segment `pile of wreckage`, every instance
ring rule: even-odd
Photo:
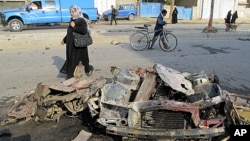
[[[37,121],[53,120],[59,122],[60,117],[68,113],[72,115],[77,115],[87,109],[91,117],[95,119],[95,123],[104,127],[107,135],[116,135],[121,136],[123,140],[138,140],[179,139],[177,140],[188,139],[210,140],[213,138],[225,135],[229,126],[233,124],[236,125],[245,125],[250,124],[250,97],[230,93],[220,88],[218,76],[214,74],[207,74],[204,72],[193,74],[185,72],[182,73],[173,69],[164,66],[160,64],[155,64],[152,68],[148,69],[137,68],[133,69],[119,69],[112,66],[111,71],[114,75],[112,82],[108,82],[105,78],[101,77],[93,79],[93,77],[84,78],[79,75],[75,74],[75,77],[55,85],[47,85],[39,83],[35,91],[26,96],[22,97],[20,101],[16,102],[8,112],[8,118],[2,121],[2,125],[13,123],[23,119],[28,120],[33,119]],[[82,130],[75,140],[86,140],[92,135]]]

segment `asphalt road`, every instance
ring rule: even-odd
[[[225,33],[223,24],[213,24],[219,31],[216,33],[200,33],[208,24],[178,24],[174,25],[170,24],[166,27],[178,37],[178,47],[172,52],[163,52],[156,43],[153,50],[134,51],[129,44],[129,37],[135,30],[134,26],[139,26],[144,23],[130,24],[122,24],[115,26],[109,26],[107,22],[103,24],[95,24],[91,25],[92,35],[94,39],[94,44],[89,47],[90,63],[96,68],[91,77],[96,77],[103,76],[107,78],[112,77],[110,70],[110,66],[116,66],[119,68],[127,68],[140,67],[145,68],[152,67],[155,63],[159,63],[182,72],[199,73],[203,71],[206,73],[214,73],[218,75],[223,89],[245,95],[250,94],[250,85],[249,74],[250,70],[249,63],[250,58],[249,53],[250,50],[249,45],[250,32],[247,24],[243,24],[235,31]],[[27,94],[35,89],[36,85],[41,82],[47,84],[55,84],[64,81],[65,76],[59,73],[59,70],[62,66],[65,60],[65,46],[60,46],[60,40],[64,37],[66,30],[66,25],[53,27],[30,27],[21,32],[15,33],[10,32],[5,29],[0,30],[0,83],[0,121],[4,117],[4,113],[8,110],[8,106],[19,96]],[[66,117],[61,119],[59,126],[56,130],[51,127],[55,124],[50,122],[41,123],[31,122],[21,125],[16,125],[0,128],[1,132],[5,131],[11,134],[9,138],[17,139],[36,140],[71,140],[78,134],[80,130],[87,128],[82,125],[82,121],[77,119],[70,119]],[[111,41],[118,41],[119,45],[112,45]],[[100,139],[109,140],[100,135],[96,140]]]
[[[112,26],[105,24],[91,24],[92,34],[94,38],[94,44],[89,47],[90,57],[90,63],[95,66],[95,70],[94,75],[101,75],[105,77],[113,77],[109,72],[109,66],[116,66],[122,68],[129,68],[138,66],[143,67],[151,67],[156,63],[160,63],[168,67],[181,71],[187,71],[193,73],[197,73],[204,71],[207,73],[215,73],[219,76],[222,86],[234,92],[245,94],[250,94],[250,88],[249,73],[250,71],[249,63],[250,56],[248,55],[249,49],[249,41],[243,41],[238,39],[249,39],[250,33],[247,24],[243,24],[235,31],[225,33],[223,24],[213,24],[219,31],[216,33],[201,33],[202,29],[206,27],[206,24],[170,24],[166,26],[178,37],[178,48],[172,52],[163,52],[156,43],[154,50],[134,51],[129,44],[129,37],[135,30],[134,26],[140,26],[143,24],[127,24]],[[50,27],[45,27],[31,27],[21,32],[10,32],[5,29],[0,30],[0,50],[1,55],[0,57],[1,75],[0,96],[12,96],[21,95],[27,93],[35,88],[37,83],[41,82],[48,83],[58,83],[64,80],[64,76],[58,73],[59,69],[63,65],[65,57],[65,46],[60,46],[60,40],[64,37],[66,30],[66,26]],[[111,45],[112,41],[120,42],[120,45]]]

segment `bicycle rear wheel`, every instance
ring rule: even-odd
[[[163,51],[169,52],[174,50],[177,46],[177,39],[175,35],[171,33],[166,32],[162,34],[159,41],[159,45]]]
[[[133,34],[130,36],[130,44],[132,48],[138,51],[144,50],[148,45],[148,38],[146,34],[141,32],[137,32]]]

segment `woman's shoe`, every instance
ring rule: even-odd
[[[90,71],[87,73],[86,74],[87,76],[91,76],[94,70],[94,67],[92,66],[90,66]]]

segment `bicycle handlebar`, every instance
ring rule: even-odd
[[[144,24],[143,27],[136,27],[134,28],[141,29],[145,29],[142,31],[148,31],[150,29],[148,27],[153,25],[148,24]],[[164,24],[163,29],[159,29],[159,32],[161,30],[165,30],[167,32],[173,32],[169,30],[168,31],[165,27],[167,26],[165,25]]]

